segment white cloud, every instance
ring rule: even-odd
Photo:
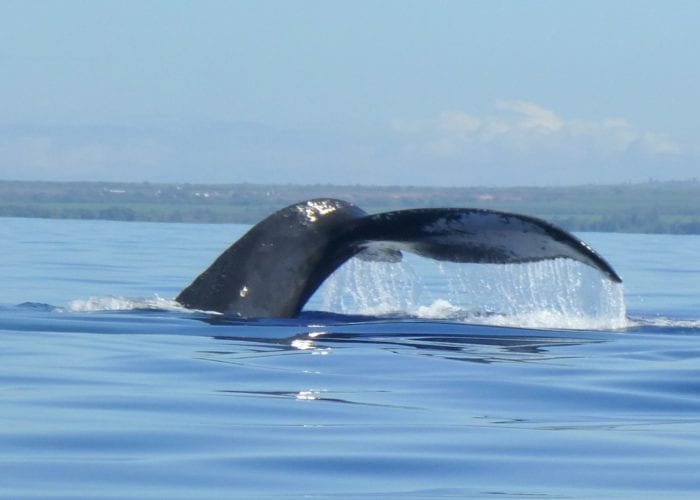
[[[679,144],[675,142],[665,135],[652,132],[645,132],[643,138],[643,143],[650,148],[650,150],[656,153],[667,154],[681,154],[682,150]]]
[[[91,137],[89,133],[75,137],[73,133],[59,133],[49,130],[19,130],[0,135],[0,177],[9,179],[38,178],[51,180],[68,179],[111,179],[120,175],[119,170],[137,170],[142,176],[145,169],[158,165],[164,159],[164,149],[154,141],[147,138],[131,137]]]
[[[513,112],[514,116],[511,120],[512,127],[522,130],[531,130],[540,133],[548,133],[555,132],[562,129],[564,122],[552,111],[530,102],[524,101],[501,101],[495,106],[499,109]]]
[[[438,155],[452,155],[471,149],[477,144],[490,144],[500,147],[516,146],[520,149],[538,149],[557,148],[568,142],[570,147],[583,146],[613,154],[623,152],[642,144],[649,153],[668,154],[682,154],[680,145],[664,134],[648,131],[639,130],[622,118],[607,118],[600,120],[564,119],[553,111],[533,103],[524,101],[501,101],[495,107],[503,113],[479,117],[460,111],[445,111],[433,119],[421,122],[395,120],[393,126],[394,131],[410,139],[423,150]]]
[[[673,175],[690,177],[690,166],[694,156],[666,134],[637,128],[624,118],[583,119],[565,117],[552,110],[531,102],[523,101],[503,101],[496,104],[491,113],[480,116],[457,110],[443,111],[430,120],[394,121],[393,131],[404,148],[405,161],[420,165],[430,165],[434,172],[443,172],[444,178],[468,180],[472,182],[493,184],[510,183],[566,183],[642,181],[650,177],[669,178]]]

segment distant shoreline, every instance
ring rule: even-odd
[[[348,200],[371,212],[420,207],[455,206],[483,208],[523,213],[543,218],[572,231],[684,234],[700,234],[700,180],[629,184],[552,187],[463,187],[349,186],[335,185],[189,184],[80,182],[0,181],[0,217],[18,217],[60,219],[86,219],[130,221],[208,223],[254,223],[278,209],[300,200],[317,197],[334,197]]]

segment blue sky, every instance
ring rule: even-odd
[[[695,178],[700,172],[700,65],[696,64],[700,41],[700,2],[690,1],[388,1],[27,1],[0,0],[0,175],[1,179],[202,182],[247,182],[446,185],[559,185]]]

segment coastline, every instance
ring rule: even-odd
[[[219,184],[189,184],[88,182],[0,181],[0,217],[203,223],[254,223],[278,209],[304,199],[319,197],[334,197],[351,201],[370,213],[408,208],[461,206],[523,213],[545,219],[572,231],[678,234],[700,234],[700,180],[689,180],[630,184],[546,187],[439,187],[339,185]]]

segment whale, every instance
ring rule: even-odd
[[[353,203],[335,198],[316,198],[295,203],[274,213],[255,225],[221,254],[174,299],[185,308],[221,313],[242,318],[292,318],[298,315],[310,297],[335,270],[352,257],[376,261],[399,262],[405,251],[436,260],[464,263],[501,264],[526,263],[558,258],[571,259],[595,268],[608,280],[621,284],[622,279],[604,258],[579,238],[547,221],[527,215],[476,208],[417,208],[369,214]]]

